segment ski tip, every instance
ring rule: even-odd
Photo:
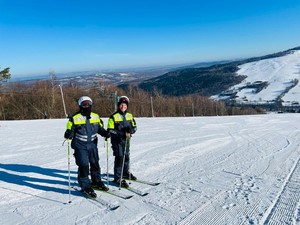
[[[110,206],[109,210],[110,209],[111,210],[115,210],[119,208],[120,206],[121,205],[117,205],[115,206]]]
[[[132,181],[142,183],[152,186],[156,186],[160,184],[160,182],[155,182],[143,180],[136,179],[138,180],[134,180]]]
[[[147,191],[146,193],[142,193],[141,196],[145,196],[149,194]]]
[[[129,199],[133,197],[133,195],[129,195],[131,196],[126,196],[126,198],[124,199]]]

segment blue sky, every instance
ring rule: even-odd
[[[11,67],[12,77],[46,74],[50,72],[60,73],[91,70],[98,70],[200,62],[241,58],[264,55],[300,46],[300,0],[294,0],[191,0],[150,0],[57,0],[0,0],[0,68]]]

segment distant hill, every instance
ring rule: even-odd
[[[139,85],[140,88],[149,91],[157,90],[166,95],[175,96],[179,96],[193,94],[198,94],[206,96],[210,96],[218,94],[226,90],[230,87],[240,83],[246,78],[246,76],[237,74],[240,65],[252,62],[284,56],[290,53],[295,50],[300,50],[300,46],[295,48],[280,52],[263,56],[250,58],[231,62],[218,62],[214,65],[206,67],[202,67],[196,68],[197,64],[188,68],[179,69],[174,71],[169,72],[163,75],[143,81]]]
[[[141,88],[148,91],[151,91],[156,89],[160,91],[165,95],[176,96],[192,94],[198,94],[208,96],[219,93],[221,90],[225,90],[231,86],[241,82],[245,77],[241,76],[236,76],[235,73],[238,69],[237,65],[233,64],[222,64],[220,65],[214,65],[209,67],[199,68],[191,68],[183,69],[167,73],[165,75],[161,76],[142,82],[139,86]]]

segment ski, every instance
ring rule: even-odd
[[[94,190],[101,191],[101,192],[109,194],[114,196],[119,197],[123,199],[129,199],[134,196],[132,195],[127,195],[122,193],[115,190],[112,190],[104,191],[100,189],[96,188],[94,188]]]
[[[144,196],[148,195],[148,192],[145,192],[140,190],[136,188],[134,188],[130,186],[129,187],[125,188],[127,187],[122,187],[120,188],[126,189],[140,196]],[[119,185],[115,184],[113,184],[114,186],[119,187]],[[105,177],[101,178],[107,180],[107,178]]]
[[[131,181],[145,184],[152,186],[156,186],[160,184],[160,182],[153,182],[139,179],[135,180],[125,179],[127,180],[131,182]]]
[[[130,186],[126,188],[125,187],[121,187],[128,190],[136,194],[141,196],[145,196],[148,195],[148,192],[145,192],[138,189],[134,188]]]
[[[107,209],[112,210],[116,210],[120,205],[116,203],[117,204],[113,204],[108,201],[105,200],[99,197],[94,198],[89,195],[82,192],[78,187],[72,186],[71,188],[78,192],[87,199],[99,203],[107,208]]]
[[[126,178],[125,177],[126,180],[145,184],[152,186],[156,186],[160,184],[160,182],[154,182],[140,179],[134,180]],[[109,176],[113,177],[113,174],[109,174]]]

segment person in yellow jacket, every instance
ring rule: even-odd
[[[109,117],[107,131],[110,132],[112,148],[113,150],[113,155],[115,156],[114,167],[114,180],[113,182],[126,188],[128,185],[126,181],[122,178],[136,180],[137,178],[129,171],[130,151],[130,139],[132,135],[136,132],[137,128],[135,120],[132,114],[127,111],[129,102],[129,98],[126,96],[120,96],[118,103],[118,110]],[[123,164],[123,158],[124,160],[124,167]]]
[[[108,191],[108,187],[105,186],[101,180],[101,169],[99,163],[99,157],[97,144],[98,142],[97,133],[104,137],[109,138],[109,132],[107,132],[103,126],[103,122],[100,118],[98,114],[91,111],[93,102],[92,99],[87,96],[82,96],[78,101],[79,111],[69,118],[64,136],[67,139],[72,139],[71,146],[75,151],[74,153],[76,164],[78,167],[78,182],[81,187],[82,192],[86,193],[92,197],[98,197],[94,191],[93,187],[106,191]],[[92,182],[90,182],[89,175],[90,170],[91,178]]]

